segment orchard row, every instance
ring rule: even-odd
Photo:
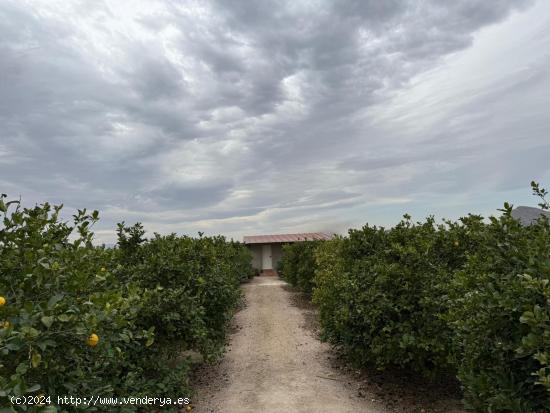
[[[200,355],[207,360],[216,356],[224,346],[226,326],[241,298],[240,282],[252,274],[250,253],[243,245],[218,237],[155,236],[146,240],[140,223],[130,227],[118,224],[118,246],[111,248],[94,246],[91,228],[98,219],[98,212],[78,211],[72,223],[63,222],[59,216],[61,208],[45,204],[31,208],[22,208],[18,202],[6,202],[4,194],[0,199],[0,213],[4,214],[0,230],[0,401],[0,408],[13,409],[6,396],[31,395],[67,395],[184,397],[189,391],[190,354]],[[117,412],[137,412],[138,406],[112,407]],[[45,411],[57,411],[53,405]],[[107,406],[100,406],[101,411],[108,411]]]
[[[512,215],[512,208],[506,203],[501,215],[484,220],[481,216],[470,215],[456,222],[446,221],[438,225],[431,217],[422,222],[413,222],[408,215],[391,230],[367,225],[359,230],[350,230],[347,236],[328,241],[295,243],[284,248],[281,272],[283,277],[312,296],[318,307],[324,337],[342,351],[357,365],[381,368],[396,366],[433,378],[455,374],[462,384],[466,407],[477,412],[514,412],[521,413],[550,411],[550,223],[544,218],[528,226],[522,226]],[[535,193],[543,197],[543,207],[546,193],[534,184]]]

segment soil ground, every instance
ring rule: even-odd
[[[235,326],[226,354],[218,363],[202,368],[196,373],[197,393],[193,398],[194,412],[259,413],[292,412],[297,413],[329,412],[338,413],[442,412],[449,413],[461,413],[460,401],[454,383],[438,386],[428,385],[415,378],[353,370],[329,346],[318,339],[318,328],[315,310],[303,295],[295,291],[277,277],[257,277],[244,286],[246,306],[235,315]]]

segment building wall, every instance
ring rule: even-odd
[[[261,271],[262,267],[262,248],[261,244],[252,244],[254,245],[249,245],[250,250],[252,254],[252,267]]]
[[[252,267],[261,271],[263,269],[262,256],[262,248],[264,244],[252,244],[248,246],[252,254]],[[277,269],[279,263],[282,258],[282,244],[271,244],[272,268]]]

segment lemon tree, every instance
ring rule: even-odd
[[[100,216],[97,211],[79,210],[68,223],[60,219],[61,208],[47,203],[24,209],[18,202],[7,202],[4,194],[0,198],[0,212],[3,216],[0,232],[0,338],[0,408],[13,409],[6,396],[47,394],[51,396],[72,394],[134,396],[146,395],[167,396],[189,392],[189,376],[190,360],[179,356],[185,350],[199,351],[208,359],[218,354],[224,342],[225,327],[240,299],[239,281],[251,274],[249,254],[241,244],[226,241],[223,237],[200,237],[156,236],[147,241],[139,224],[129,227],[119,225],[119,243],[116,248],[94,246],[93,226]],[[137,412],[137,406],[109,409],[103,405],[99,411]],[[24,411],[32,411],[37,408],[28,406]]]
[[[318,306],[323,336],[357,365],[384,368],[397,366],[433,378],[456,375],[462,384],[466,406],[475,412],[509,412],[524,413],[550,411],[550,224],[544,217],[526,227],[512,217],[512,205],[504,204],[500,216],[486,219],[476,215],[468,215],[455,222],[447,220],[438,225],[432,217],[415,223],[408,215],[392,229],[366,225],[362,228],[349,230],[348,235],[318,244],[312,253],[300,245],[284,248],[283,275],[294,284],[313,276],[313,300]],[[532,190],[540,199],[539,207],[549,209],[548,192],[533,182]]]

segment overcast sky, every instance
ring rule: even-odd
[[[219,233],[238,238],[245,234],[314,231],[340,231],[366,223],[392,225],[407,211],[419,220],[428,215],[455,218],[470,212],[492,214],[507,200],[515,204],[537,205],[528,185],[533,178],[550,187],[550,1],[489,0],[221,1],[44,1],[1,0],[0,5],[0,190],[13,198],[21,196],[25,205],[46,201],[65,204],[68,213],[83,207],[100,210],[101,222],[96,228],[98,241],[113,243],[115,222],[142,222],[150,232]]]

